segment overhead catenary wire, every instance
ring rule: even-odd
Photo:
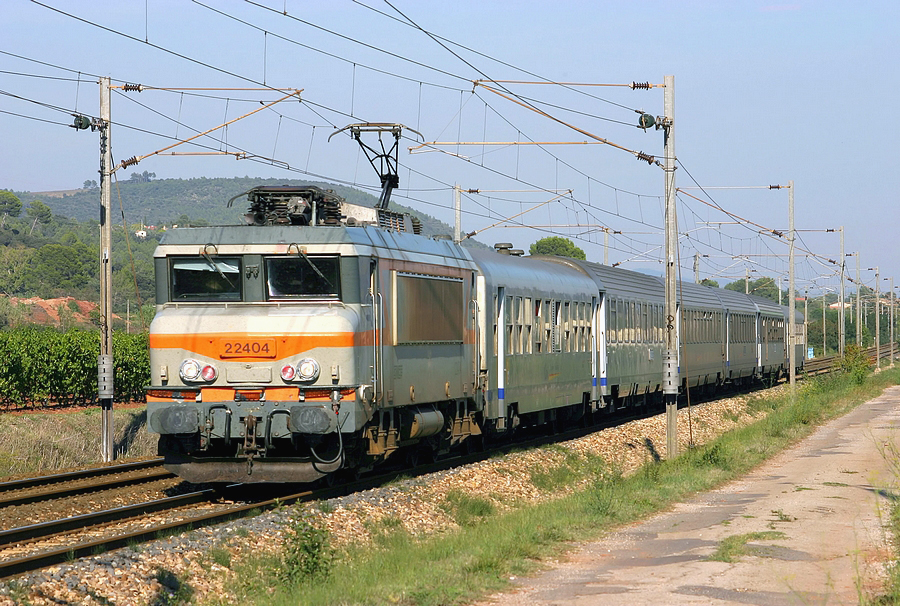
[[[583,200],[576,196],[573,196],[572,199],[576,204],[585,204],[586,209],[590,209],[590,212],[596,214],[598,208],[591,208],[589,198],[587,201]],[[602,182],[586,174],[588,185],[593,180],[598,183],[602,184]],[[287,165],[289,170],[294,170],[301,173],[306,174],[311,174],[306,171],[302,171],[288,165]],[[336,180],[334,181],[360,186],[354,182],[350,182],[343,180]],[[636,222],[644,224],[650,224],[644,221],[639,220]],[[626,191],[619,188],[612,188],[616,191]],[[330,179],[330,177],[323,177],[319,175],[310,175],[313,176],[317,176]],[[147,41],[138,41],[145,45]],[[331,108],[327,108],[328,111],[335,111]],[[286,119],[293,119],[289,115]],[[205,65],[203,62],[199,62],[201,65]],[[312,137],[309,142],[312,144]],[[145,130],[145,132],[150,132],[152,131]],[[605,213],[607,212],[604,208],[603,211]],[[634,219],[629,218],[630,221]],[[8,111],[3,113],[9,113]],[[159,135],[159,133],[155,133],[155,134]],[[274,160],[273,158],[268,160]],[[572,212],[578,212],[577,210]],[[283,115],[282,113],[278,115]],[[502,174],[501,172],[497,174]],[[510,175],[505,175],[508,177]],[[620,214],[616,216],[621,216]]]
[[[400,19],[385,12],[381,11],[358,0],[352,0],[354,3],[385,17],[407,26],[420,30],[439,40],[443,41],[499,64],[516,70],[536,78],[550,82],[550,80],[526,69],[512,64],[444,37],[425,30],[416,24],[408,20]],[[586,92],[578,89],[572,89],[576,92],[602,102],[631,111],[638,111],[633,108]],[[566,83],[554,83],[560,86],[567,87]]]

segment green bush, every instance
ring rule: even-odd
[[[314,578],[322,579],[328,576],[334,555],[330,542],[327,529],[317,527],[312,523],[310,515],[304,515],[290,523],[285,530],[283,553],[280,565],[276,573],[280,581],[290,585]]]
[[[840,365],[842,373],[850,377],[853,382],[858,385],[862,384],[869,373],[870,368],[869,361],[864,349],[856,345],[847,345]]]

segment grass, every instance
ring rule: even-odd
[[[692,495],[738,477],[814,430],[817,424],[840,415],[880,393],[886,386],[898,383],[900,372],[882,372],[859,385],[837,378],[814,379],[800,387],[793,403],[788,395],[775,399],[753,398],[752,408],[768,412],[764,419],[724,435],[709,444],[689,450],[673,461],[651,461],[630,477],[613,476],[600,460],[566,458],[560,469],[532,471],[532,480],[545,486],[558,487],[586,480],[589,487],[550,501],[499,512],[487,506],[485,500],[459,494],[448,498],[445,506],[463,521],[458,531],[426,537],[414,537],[401,528],[382,527],[376,544],[351,545],[334,554],[327,577],[306,578],[273,586],[263,571],[277,567],[280,555],[260,556],[237,563],[232,588],[238,600],[256,604],[361,604],[442,605],[466,603],[507,586],[509,577],[525,575],[540,567],[542,560],[561,556],[576,541],[593,539],[624,523],[638,520]],[[754,540],[775,540],[784,536],[774,530],[758,535],[738,535],[727,547],[735,558]],[[792,521],[791,515],[774,510],[772,524]]]
[[[101,459],[99,435],[101,424],[99,407],[72,412],[7,414],[0,414],[0,435],[5,436],[0,443],[0,477],[22,474],[32,474],[98,463]],[[146,432],[146,412],[144,408],[114,409],[115,446],[117,458],[155,456],[157,436]]]
[[[448,512],[454,520],[460,526],[471,526],[479,523],[495,513],[496,508],[492,502],[486,499],[469,495],[461,491],[455,490],[449,492],[446,496],[446,501],[443,505],[444,510]]]
[[[745,555],[762,556],[766,555],[766,549],[748,545],[749,541],[759,541],[764,540],[768,541],[784,539],[788,537],[782,532],[778,531],[762,531],[730,536],[725,538],[720,544],[716,551],[706,559],[713,561],[718,561],[730,563]]]

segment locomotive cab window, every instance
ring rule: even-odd
[[[340,299],[340,289],[339,257],[319,257],[302,255],[273,257],[265,259],[268,300]]]
[[[203,257],[175,258],[171,260],[170,283],[170,293],[172,301],[240,301],[242,296],[241,285],[241,260],[237,257],[223,257],[201,256]]]

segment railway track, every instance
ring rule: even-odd
[[[9,481],[0,483],[0,508],[35,503],[46,500],[63,498],[169,478],[177,477],[163,468],[161,457],[148,460],[107,466]]]
[[[840,367],[841,356],[837,355],[816,358],[804,361],[804,374],[811,376],[826,374],[835,370]],[[889,357],[891,352],[891,344],[881,344],[880,352],[878,352],[874,346],[865,349],[865,354],[873,367],[876,363],[876,355],[879,360]]]
[[[222,503],[222,490],[205,489],[165,498],[0,531],[0,579],[17,575],[92,554],[158,538],[163,535],[219,523],[277,507],[311,500],[332,498],[376,487],[404,475],[418,476],[480,461],[508,449],[530,448],[561,440],[573,439],[646,415],[637,410],[626,417],[601,417],[599,423],[549,436],[543,435],[497,447],[489,451],[456,456],[410,469],[396,469],[336,486],[298,492],[274,490],[276,494],[239,503]],[[160,458],[136,463],[0,483],[0,510],[14,503],[61,497],[79,490],[71,482],[87,482],[80,490],[103,490],[102,486],[112,486],[141,481],[139,477],[129,479],[118,477],[123,473],[143,473],[146,480],[173,475],[161,469]],[[840,358],[832,356],[807,362],[806,374],[812,375],[832,371]],[[55,546],[31,549],[29,553],[3,559],[3,552],[12,547],[24,552],[28,545],[36,545],[69,536],[73,538]],[[143,520],[144,516],[169,513],[164,519],[122,529],[116,525]],[[88,531],[97,535],[103,527],[108,530],[102,537],[74,539]],[[33,496],[21,495],[28,488],[42,488]],[[196,506],[210,506],[215,510],[196,512]],[[874,346],[865,352],[874,360],[876,354]],[[888,356],[890,345],[882,347],[881,357]]]
[[[485,460],[497,454],[514,449],[531,448],[557,441],[577,438],[647,414],[637,411],[627,416],[603,417],[595,424],[551,435],[542,432],[538,435],[525,434],[527,438],[495,446],[487,451],[458,455],[419,465],[412,469],[402,466],[334,486],[294,492],[287,490],[271,489],[272,494],[234,504],[219,503],[224,496],[240,496],[241,485],[229,487],[235,494],[212,489],[199,490],[176,496],[0,531],[0,580],[93,554],[155,539],[163,535],[215,524],[281,506],[313,500],[333,498],[377,487],[403,476],[419,476]],[[162,520],[143,522],[145,515],[165,514]],[[214,511],[196,512],[195,507],[204,505],[215,507]],[[98,534],[105,531],[104,537],[77,539],[87,533]],[[23,553],[4,558],[3,553],[13,550]],[[253,490],[258,494],[261,488],[254,485]]]

